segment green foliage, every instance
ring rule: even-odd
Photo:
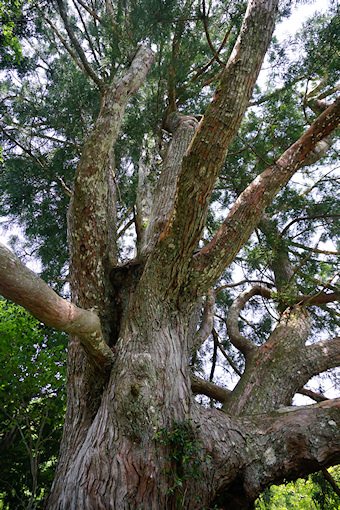
[[[318,472],[311,475],[306,479],[298,479],[297,481],[288,483],[278,486],[272,486],[266,489],[258,499],[255,504],[255,510],[286,510],[290,509],[309,510],[340,510],[340,499],[326,480],[322,472]],[[340,477],[339,466],[328,469],[335,482],[339,485]]]
[[[25,30],[25,22],[21,8],[21,0],[1,0],[0,3],[0,60],[0,69],[3,67],[4,63],[8,64],[19,64],[22,60],[22,50],[18,35],[22,35]]]
[[[312,499],[316,507],[321,510],[331,510],[340,509],[340,497],[336,494],[334,490],[324,476],[322,472],[318,472],[311,475],[311,479],[313,483]],[[335,482],[340,489],[340,466],[335,467],[330,469],[329,471]]]
[[[255,505],[255,510],[286,510],[291,509],[310,510],[315,508],[311,495],[313,487],[313,484],[308,480],[298,480],[298,481],[279,486],[272,486],[266,490],[257,501]]]
[[[27,508],[28,503],[35,504],[34,508],[42,508],[43,500],[52,482],[59,448],[65,409],[65,353],[66,335],[52,331],[32,317],[23,308],[0,299],[0,424],[0,447],[1,457],[0,480],[0,498],[4,509],[11,509]]]

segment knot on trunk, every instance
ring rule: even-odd
[[[198,124],[198,120],[197,116],[186,116],[176,111],[168,115],[164,121],[163,128],[170,133],[174,133],[178,129],[180,125],[184,124],[188,126],[188,127],[192,127],[196,128]]]

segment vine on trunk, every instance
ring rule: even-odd
[[[198,482],[202,481],[202,473],[201,468],[202,464],[210,460],[210,456],[203,453],[202,442],[199,438],[199,426],[194,426],[190,420],[180,421],[173,420],[171,428],[163,428],[158,430],[155,436],[156,443],[165,447],[168,452],[165,462],[166,462],[165,472],[171,483],[168,489],[167,494],[172,498],[176,508],[184,508],[187,490],[186,485],[186,481],[190,479],[194,479]],[[199,494],[195,494],[198,504],[200,501]]]

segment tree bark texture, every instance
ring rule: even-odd
[[[218,507],[233,510],[248,509],[266,486],[307,474],[340,461],[340,401],[335,399],[300,408],[289,407],[293,396],[314,375],[340,363],[340,338],[312,345],[306,343],[310,333],[310,322],[307,305],[312,305],[313,297],[306,301],[298,296],[292,306],[286,308],[276,328],[261,347],[253,345],[238,329],[238,316],[245,303],[256,295],[271,297],[271,291],[263,286],[254,287],[242,294],[230,308],[228,326],[229,339],[245,355],[245,369],[234,391],[228,392],[192,375],[189,366],[193,351],[199,347],[213,329],[214,284],[234,259],[257,225],[269,234],[271,226],[265,222],[265,209],[320,142],[331,134],[340,122],[340,99],[323,111],[303,136],[244,190],[214,237],[204,248],[197,249],[205,224],[209,200],[229,147],[240,126],[272,36],[277,12],[277,0],[250,0],[241,30],[213,99],[199,125],[194,117],[181,115],[175,111],[169,116],[167,127],[172,136],[150,207],[145,207],[140,189],[138,219],[140,237],[137,258],[123,265],[117,265],[116,230],[116,192],[114,147],[129,99],[141,85],[153,60],[152,52],[141,45],[128,69],[110,85],[98,84],[102,97],[102,109],[92,132],[85,144],[75,177],[68,218],[72,304],[65,302],[16,260],[6,249],[0,248],[0,293],[24,306],[45,323],[70,333],[67,376],[68,402],[63,436],[55,479],[45,507],[52,510],[197,509]],[[195,401],[193,391],[199,391],[223,402],[223,409],[205,409]],[[277,259],[273,265],[279,288],[289,277],[288,255],[284,252],[287,270],[285,275]],[[205,296],[206,302],[201,322],[197,306]],[[148,171],[140,168],[140,187]],[[145,223],[145,211],[150,215]]]

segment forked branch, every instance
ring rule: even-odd
[[[287,183],[297,170],[304,166],[305,160],[314,150],[317,144],[337,128],[340,118],[340,97],[317,118],[301,138],[282,154],[276,163],[269,167],[261,174],[244,190],[235,203],[228,216],[213,239],[193,257],[192,270],[192,279],[194,279],[196,270],[196,283],[198,294],[204,293],[232,262],[241,248],[245,243],[262,217],[267,206],[271,203],[275,196]],[[191,288],[195,285],[195,281],[190,281]]]

